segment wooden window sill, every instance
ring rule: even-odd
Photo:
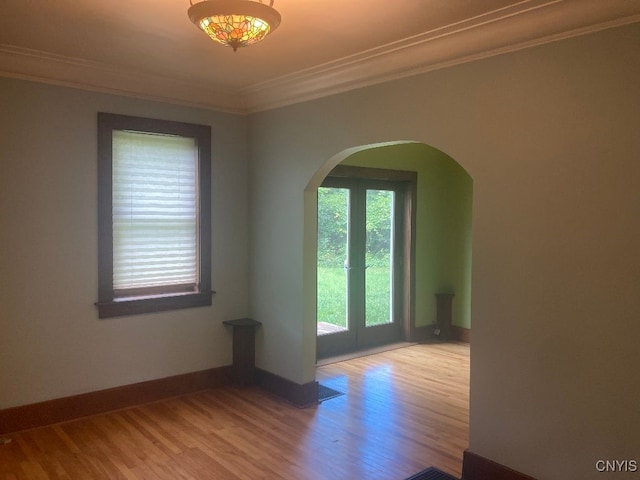
[[[108,302],[97,302],[98,312],[98,318],[104,318],[132,315],[173,310],[206,306],[210,306],[212,302],[213,291],[205,292],[194,292],[136,297],[121,297]]]

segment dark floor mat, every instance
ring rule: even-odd
[[[319,383],[318,388],[318,401],[321,402],[343,395],[343,393],[325,386]]]
[[[459,480],[453,476],[446,473],[434,467],[430,467],[406,479],[407,480]]]

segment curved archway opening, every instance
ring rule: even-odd
[[[471,253],[472,179],[461,165],[442,151],[423,143],[414,141],[397,141],[351,147],[338,153],[326,161],[316,172],[308,183],[304,193],[304,312],[305,378],[314,378],[316,355],[317,313],[317,235],[318,209],[317,196],[318,188],[334,167],[344,165],[381,169],[389,169],[416,172],[417,180],[415,203],[415,226],[413,252],[412,290],[409,320],[417,337],[432,329],[436,319],[436,293],[453,293],[455,297],[452,322],[455,327],[466,330],[471,328]],[[405,338],[405,340],[416,340],[419,338]]]

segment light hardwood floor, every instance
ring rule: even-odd
[[[431,465],[460,477],[463,451],[468,442],[469,345],[455,344],[417,345],[319,367],[316,375],[320,383],[345,394],[309,408],[297,408],[256,387],[242,388],[226,387],[10,435],[10,443],[0,446],[0,480],[69,479],[192,479],[389,480],[401,480]]]

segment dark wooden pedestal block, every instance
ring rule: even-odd
[[[234,384],[241,386],[248,385],[256,383],[255,360],[255,329],[262,324],[255,320],[247,318],[223,321],[223,324],[233,327],[233,359],[232,372]]]
[[[437,305],[436,318],[436,328],[434,335],[441,340],[446,341],[450,339],[452,334],[451,330],[452,324],[452,303],[454,294],[450,293],[436,293]]]

